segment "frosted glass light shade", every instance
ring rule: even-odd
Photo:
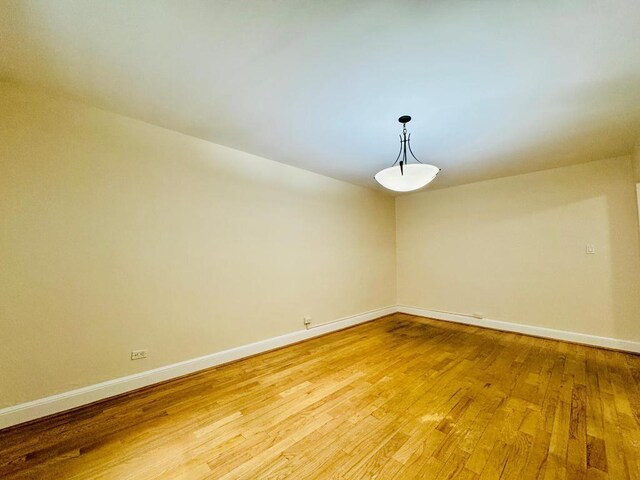
[[[404,166],[404,174],[402,174],[399,165],[384,169],[377,173],[374,177],[377,182],[384,187],[390,190],[401,192],[406,192],[419,189],[430,183],[441,170],[437,167],[430,164],[409,164]]]

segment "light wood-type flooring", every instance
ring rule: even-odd
[[[370,478],[385,479],[640,479],[640,356],[397,314],[359,326],[206,371],[23,426],[0,431],[0,478],[59,479],[359,479]]]

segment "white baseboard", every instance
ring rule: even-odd
[[[383,308],[344,318],[309,329],[301,330],[280,336],[143,372],[115,379],[9,407],[0,409],[0,429],[64,411],[164,381],[284,346],[359,324],[398,312],[418,316],[487,328],[614,349],[636,353],[640,353],[640,342],[631,341],[572,332],[487,319],[481,319],[461,314],[437,311],[402,305]]]
[[[482,318],[481,319],[468,315],[430,310],[410,306],[398,305],[397,311],[401,313],[464,324],[493,329],[565,341],[631,352],[640,354],[640,342],[598,336],[555,329],[506,322]]]
[[[143,387],[260,353],[308,339],[327,333],[339,330],[397,312],[395,305],[336,320],[329,324],[321,325],[309,330],[302,330],[242,346],[131,375],[111,380],[9,407],[0,409],[0,429],[61,412]]]

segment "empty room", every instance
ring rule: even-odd
[[[291,479],[640,480],[640,3],[636,0],[553,1],[365,0],[0,0],[0,477],[4,480]]]

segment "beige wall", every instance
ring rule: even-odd
[[[636,183],[636,189],[637,211],[639,220],[640,222],[640,137],[637,143],[632,154],[632,158],[634,171],[634,175]]]
[[[639,224],[639,230],[640,228],[640,182],[638,183],[636,183],[636,193],[637,209]]]
[[[481,313],[490,319],[630,340],[640,340],[640,260],[635,193],[631,159],[623,157],[404,196],[397,199],[396,207],[398,279],[398,304],[465,314]],[[596,255],[585,255],[585,244],[594,244]]]
[[[64,391],[302,329],[302,316],[309,313],[319,323],[395,304],[395,218],[393,198],[365,189],[93,108],[56,99],[7,84],[0,84],[0,339],[0,408]],[[130,350],[149,348],[148,360],[130,361]]]
[[[632,158],[634,170],[634,174],[635,180],[636,182],[640,183],[640,139],[639,137],[638,141],[635,146],[634,150],[632,154]]]

